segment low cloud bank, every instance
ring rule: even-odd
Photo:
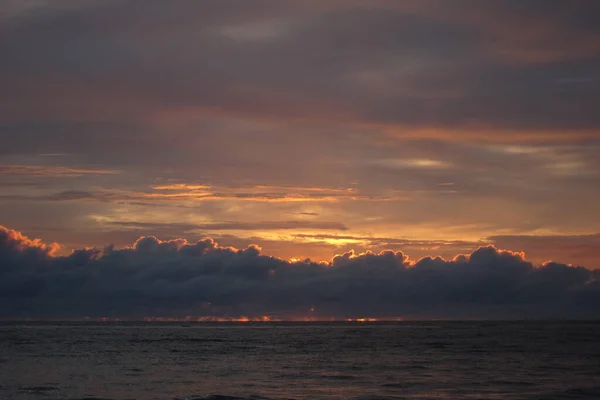
[[[209,238],[192,243],[182,239],[163,241],[151,236],[139,238],[130,248],[80,249],[67,256],[55,256],[58,245],[47,245],[0,226],[0,318],[92,317],[197,316],[255,316],[270,315],[277,318],[374,317],[439,318],[600,318],[600,271],[551,262],[536,266],[524,259],[524,254],[484,246],[467,255],[459,255],[450,261],[439,258],[424,258],[414,262],[399,250],[356,254],[351,252],[335,256],[329,263],[317,263],[310,260],[291,262],[261,254],[258,246],[252,245],[244,249],[224,247]]]

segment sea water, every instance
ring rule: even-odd
[[[221,399],[236,397],[247,399],[577,399],[600,399],[600,322],[411,322],[389,323],[205,323],[191,324],[171,323],[48,323],[0,323],[0,398],[9,400],[96,399],[120,400]]]

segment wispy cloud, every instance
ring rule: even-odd
[[[121,172],[117,170],[101,169],[75,168],[63,166],[51,165],[39,166],[41,165],[0,165],[0,175],[17,175],[43,177],[65,178],[72,177],[77,177],[85,175],[95,175],[118,174]]]
[[[425,240],[400,238],[369,236],[341,235],[321,234],[295,234],[294,237],[299,239],[345,241],[352,243],[364,243],[368,246],[372,246],[383,247],[387,246],[390,248],[423,247],[430,249],[439,249],[440,247],[449,246],[453,248],[457,248],[461,246],[471,248],[484,245],[489,241],[484,240],[478,241],[444,240]]]
[[[334,230],[345,231],[350,228],[339,222],[295,220],[296,221],[266,221],[244,222],[228,221],[199,224],[177,223],[162,223],[127,221],[102,221],[102,223],[111,226],[140,230],[155,231],[167,228],[172,231],[177,230],[182,233],[191,231],[210,232],[210,231],[247,230],[257,231],[264,230],[292,230],[305,229]]]
[[[150,206],[155,202],[170,202],[175,203],[213,201],[242,201],[276,203],[295,203],[353,201],[403,201],[410,197],[405,194],[399,194],[395,191],[390,191],[390,195],[370,195],[362,194],[356,189],[297,188],[291,187],[258,186],[254,187],[236,187],[201,185],[173,185],[171,186],[155,186],[146,191],[139,191],[120,189],[107,189],[89,192],[79,191],[74,193],[86,194],[80,198],[101,201],[122,201],[145,202]],[[74,200],[73,191],[69,191],[48,195],[5,195],[4,198],[18,198],[24,200],[49,200],[53,201],[62,200]]]

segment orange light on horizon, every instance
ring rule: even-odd
[[[268,315],[265,315],[257,317],[250,317],[242,315],[242,316],[229,317],[207,316],[197,316],[175,317],[169,317],[147,316],[143,318],[143,321],[148,322],[243,322],[241,323],[250,322],[266,322],[285,321],[282,319],[275,319]],[[102,319],[107,321],[110,319]]]
[[[375,322],[380,321],[376,318],[359,318],[351,319],[353,318],[349,318],[345,320],[348,322],[357,322],[361,323],[368,322]]]

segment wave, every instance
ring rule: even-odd
[[[548,392],[541,395],[537,395],[531,399],[558,400],[585,400],[600,399],[600,387],[580,387],[578,388],[570,388],[563,390]]]
[[[550,392],[536,394],[531,397],[520,397],[524,399],[537,400],[543,399],[546,400],[587,400],[600,399],[600,387],[580,387],[578,388],[572,388]],[[244,397],[213,394],[215,395],[199,396],[176,397],[169,400],[284,400],[282,399],[276,399],[255,395]],[[376,399],[381,400],[386,399],[386,397],[377,396]],[[369,397],[357,397],[357,399],[366,399]],[[389,399],[397,399],[397,397],[389,397]],[[83,400],[92,400],[90,399],[80,399]],[[93,399],[97,400],[101,399]]]

